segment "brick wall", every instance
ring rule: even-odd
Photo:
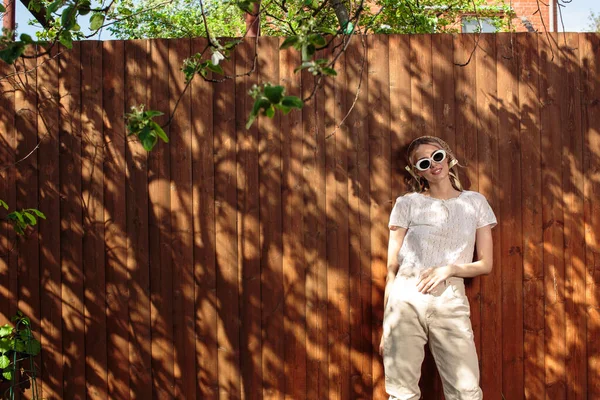
[[[550,18],[551,6],[553,1],[555,5],[557,0],[544,1],[546,0],[512,0],[512,6],[516,14],[516,18],[513,19],[513,25],[518,32],[527,32],[529,28],[541,32],[546,30],[551,31],[556,31],[556,10],[557,10],[556,6],[552,7],[553,14],[554,14],[552,19]]]

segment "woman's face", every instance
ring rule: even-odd
[[[428,182],[433,183],[441,182],[445,179],[449,179],[449,160],[448,156],[442,161],[440,163],[433,161],[430,168],[424,171],[417,170],[414,166],[421,158],[431,158],[433,153],[442,148],[434,144],[420,144],[415,150],[412,157],[413,165],[413,169],[417,174],[419,176],[425,178]]]

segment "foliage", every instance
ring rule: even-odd
[[[249,129],[260,113],[270,118],[273,118],[275,114],[275,109],[281,110],[284,114],[288,114],[294,108],[300,109],[304,106],[302,100],[295,96],[285,96],[285,90],[284,86],[272,85],[268,83],[261,86],[253,85],[249,93],[255,100],[254,104],[245,128]]]
[[[20,211],[14,211],[8,214],[6,218],[12,225],[17,234],[22,235],[24,234],[28,226],[36,226],[38,218],[46,219],[45,215],[40,211],[36,209],[30,208],[28,209],[23,209]],[[0,199],[0,207],[2,207],[8,211],[9,207],[7,203]]]
[[[588,29],[592,32],[596,32],[600,33],[600,14],[596,14],[592,11],[590,12],[589,21],[590,21]]]
[[[108,14],[108,18],[117,21],[107,29],[116,37],[120,39],[178,38],[183,37],[202,37],[207,35],[202,16],[202,9],[204,9],[208,28],[210,33],[213,37],[237,37],[242,36],[245,30],[243,11],[229,0],[205,0],[201,6],[199,0],[175,0],[171,1],[159,0],[147,0],[141,1],[123,0]]]
[[[163,115],[163,113],[159,111],[144,111],[144,105],[139,106],[132,106],[132,112],[126,115],[128,136],[133,135],[139,139],[146,151],[151,151],[158,141],[158,137],[166,143],[170,142],[162,127],[152,120],[157,116]]]
[[[2,378],[9,381],[12,380],[16,372],[17,366],[16,361],[29,356],[33,357],[39,354],[41,350],[41,345],[39,341],[34,338],[31,329],[31,321],[19,311],[11,320],[15,325],[6,324],[0,327],[0,369]]]

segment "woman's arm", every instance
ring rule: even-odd
[[[493,242],[492,238],[491,225],[487,225],[476,230],[476,239],[477,261],[464,264],[454,264],[436,268],[430,268],[422,272],[420,276],[420,280],[416,288],[423,293],[428,293],[445,280],[453,276],[467,278],[491,273],[493,262]]]
[[[384,297],[384,309],[386,307],[390,289],[393,283],[399,268],[398,255],[403,243],[407,230],[406,228],[398,227],[392,227],[390,230],[389,242],[388,246],[387,267],[386,283]]]

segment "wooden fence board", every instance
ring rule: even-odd
[[[503,191],[497,191],[496,202],[500,241],[494,245],[499,247],[499,253],[503,263],[494,265],[494,269],[500,271],[502,321],[502,393],[505,398],[522,398],[524,390],[523,373],[523,255],[521,203],[522,199],[521,179],[521,145],[519,133],[519,53],[509,34],[498,34],[496,38],[497,51],[496,55],[497,71],[498,111],[498,185]]]
[[[152,371],[153,399],[174,398],[174,367],[173,340],[173,269],[171,253],[170,176],[170,146],[159,141],[154,149],[148,156],[148,201],[149,205],[148,226],[150,306],[151,348],[151,365]],[[168,68],[169,40],[154,40],[149,43],[148,67],[146,73],[150,84],[147,89],[148,110],[169,110],[169,88],[168,75],[162,74]],[[169,125],[165,126],[170,116],[166,113],[154,119],[156,123],[164,127],[165,133],[170,136]]]
[[[260,220],[262,227],[260,237],[261,275],[260,273],[262,309],[261,315],[262,327],[262,373],[263,385],[262,394],[264,399],[282,398],[284,393],[280,390],[284,387],[283,359],[284,361],[283,301],[282,222],[281,175],[281,144],[280,115],[279,111],[273,118],[263,118],[258,121],[258,160],[260,189]],[[259,44],[268,50],[259,53],[259,80],[266,81],[280,82],[279,73],[279,62],[278,39],[263,37],[259,39]]]
[[[104,152],[102,123],[102,43],[98,41],[82,42],[82,68],[82,87],[81,92],[82,100],[81,119],[82,139],[81,148],[83,227],[83,268],[85,284],[85,348],[87,396],[96,399],[108,399],[107,386],[107,371],[106,312],[105,308],[106,300],[105,273],[103,174]]]
[[[42,398],[63,398],[62,386],[63,378],[62,372],[61,287],[60,254],[59,175],[59,133],[58,120],[59,114],[57,105],[58,93],[58,61],[49,59],[58,55],[56,49],[40,60],[41,66],[37,69],[38,117],[38,139],[40,143],[38,158],[39,168],[39,208],[46,216],[46,220],[39,224],[40,246],[40,281],[39,285],[41,306],[40,311],[41,330],[40,339],[42,349],[40,367]],[[105,308],[100,311],[105,316]]]
[[[219,318],[217,330],[218,346],[218,357],[219,397],[223,399],[236,399],[241,397],[241,387],[239,353],[240,346],[239,329],[239,270],[237,250],[237,209],[236,149],[235,112],[235,85],[231,79],[214,85],[213,108],[214,142],[216,249],[217,296],[219,307]],[[225,73],[230,75],[234,73],[235,53],[230,62],[223,66]]]
[[[382,333],[383,317],[383,294],[385,283],[387,256],[386,246],[388,241],[388,234],[387,223],[392,204],[390,165],[391,159],[389,105],[389,64],[385,62],[376,62],[376,60],[388,60],[388,42],[387,37],[369,37],[368,70],[369,85],[368,96],[370,112],[369,117],[370,200],[370,217],[373,222],[371,230],[371,254],[372,298],[372,332],[371,345],[374,353],[373,360],[373,372],[374,398],[381,398],[385,393],[382,361],[377,352]]]
[[[596,201],[600,194],[600,183],[592,178],[600,169],[600,116],[597,108],[591,105],[597,104],[600,97],[600,83],[598,79],[600,72],[600,55],[597,51],[600,47],[600,37],[595,34],[580,35],[580,45],[582,101],[582,128],[584,135],[583,173],[584,181],[585,252],[586,273],[585,277],[586,293],[585,297],[587,338],[586,337],[587,372],[587,398],[592,399],[600,396],[600,345],[597,339],[600,334],[600,297],[598,287],[600,280],[600,252],[598,232],[600,225],[600,202]]]
[[[292,400],[305,397],[309,383],[306,378],[306,299],[305,286],[306,278],[303,249],[304,215],[304,202],[301,187],[306,184],[303,180],[302,167],[302,113],[298,109],[281,119],[281,130],[285,136],[282,142],[282,177],[283,237],[284,310],[285,353],[284,358],[285,380],[285,400]],[[287,94],[300,97],[301,74],[294,74],[294,66],[300,63],[300,55],[292,48],[280,54],[280,81],[285,85]]]
[[[108,391],[113,398],[129,398],[129,349],[128,304],[129,290],[127,266],[127,253],[126,190],[125,122],[122,117],[125,110],[125,92],[119,89],[125,87],[125,47],[122,41],[103,42],[102,64],[103,68],[103,126],[105,145],[104,189],[105,229],[106,297],[107,331],[107,365],[113,366],[108,370]]]
[[[128,140],[126,148],[127,181],[126,188],[126,208],[127,252],[128,292],[129,364],[129,398],[151,399],[152,395],[151,377],[147,372],[151,367],[150,306],[150,288],[148,262],[148,213],[147,152],[138,141]],[[136,63],[126,63],[125,74],[126,91],[125,98],[125,108],[127,113],[132,112],[132,108],[147,104],[146,73],[148,66],[148,41],[135,40],[125,42],[125,59],[135,59]]]
[[[565,273],[565,289],[566,348],[565,350],[567,399],[586,398],[586,345],[585,288],[585,243],[584,232],[583,191],[583,141],[581,113],[581,78],[579,72],[580,46],[578,34],[566,34],[566,43],[565,56],[567,79],[567,94],[564,98],[569,106],[561,108],[567,109],[566,125],[562,132],[563,147],[562,151],[563,189],[563,208],[565,247],[564,251]]]
[[[215,263],[215,170],[213,144],[214,140],[213,123],[213,104],[214,88],[212,84],[196,78],[191,84],[192,110],[202,118],[192,120],[193,135],[192,140],[193,207],[194,229],[194,261],[196,318],[197,398],[216,399],[218,395],[218,369],[217,320],[218,316],[216,268]],[[192,44],[192,53],[196,54],[206,48],[206,39],[193,39]]]
[[[173,279],[173,302],[174,324],[173,329],[175,353],[174,369],[175,381],[175,398],[193,398],[196,394],[196,374],[190,373],[196,369],[195,340],[195,326],[194,322],[195,292],[193,266],[192,188],[192,163],[191,146],[192,142],[191,119],[191,99],[189,91],[185,91],[184,76],[180,67],[185,59],[190,56],[191,44],[188,39],[169,42],[169,94],[171,123],[170,134],[171,210],[171,228]]]
[[[562,81],[563,77],[560,71],[565,64],[564,57],[557,48],[558,35],[550,35],[550,42],[540,42],[540,68],[544,78],[540,80],[541,114],[542,134],[542,197],[543,239],[545,322],[545,382],[547,398],[557,399],[566,398],[565,343],[564,284],[563,234],[562,178],[560,164],[556,161],[562,158],[562,143],[561,132],[564,114],[561,110],[560,102],[566,95],[566,88]]]
[[[243,382],[242,398],[250,399],[261,397],[263,389],[262,332],[261,295],[261,261],[260,228],[259,153],[258,123],[256,121],[248,131],[245,126],[249,112],[252,108],[254,101],[247,93],[258,80],[256,75],[243,76],[257,64],[260,69],[263,65],[255,56],[254,42],[247,42],[236,48],[236,75],[240,76],[235,88],[241,93],[235,99],[237,147],[237,234],[239,277],[241,333],[240,352],[240,362],[241,378]]]
[[[347,89],[347,104],[356,104],[347,121],[349,129],[348,150],[348,173],[352,186],[348,193],[349,221],[349,236],[350,248],[349,263],[350,285],[350,319],[351,375],[351,399],[372,399],[372,370],[371,359],[372,355],[370,323],[371,319],[370,242],[370,231],[368,198],[369,192],[368,116],[368,95],[367,62],[368,50],[366,37],[355,36],[347,49],[347,60],[355,60],[346,63]]]
[[[499,184],[498,177],[498,107],[496,57],[497,52],[495,35],[482,35],[479,40],[477,51],[475,56],[477,93],[476,98],[478,122],[477,126],[478,184],[478,191],[484,195],[497,214],[501,218],[499,203],[496,199],[496,189]],[[502,374],[498,372],[498,367],[502,362],[502,345],[501,268],[493,268],[490,275],[481,277],[482,308],[489,311],[481,314],[482,333],[481,340],[481,348],[482,354],[486,354],[486,359],[481,362],[481,385],[486,396],[495,399],[501,399],[502,391]],[[494,242],[494,257],[498,259],[501,243],[498,229],[492,231]]]
[[[543,262],[542,213],[539,197],[541,190],[541,164],[540,131],[541,127],[539,97],[539,81],[540,77],[537,35],[520,35],[517,40],[519,56],[519,77],[520,127],[521,152],[522,200],[523,254],[523,310],[524,316],[523,325],[524,379],[526,383],[524,396],[528,398],[545,398],[544,376],[544,348],[543,344],[544,326],[543,295]]]
[[[81,179],[81,128],[80,113],[81,109],[80,80],[81,65],[80,61],[81,53],[80,42],[75,42],[71,51],[62,53],[60,57],[59,92],[61,108],[60,119],[60,199],[61,231],[60,236],[61,248],[62,294],[63,304],[62,308],[63,332],[63,397],[68,398],[84,398],[86,389],[85,364],[84,309],[84,279],[82,267],[82,242],[83,232],[82,228]]]

